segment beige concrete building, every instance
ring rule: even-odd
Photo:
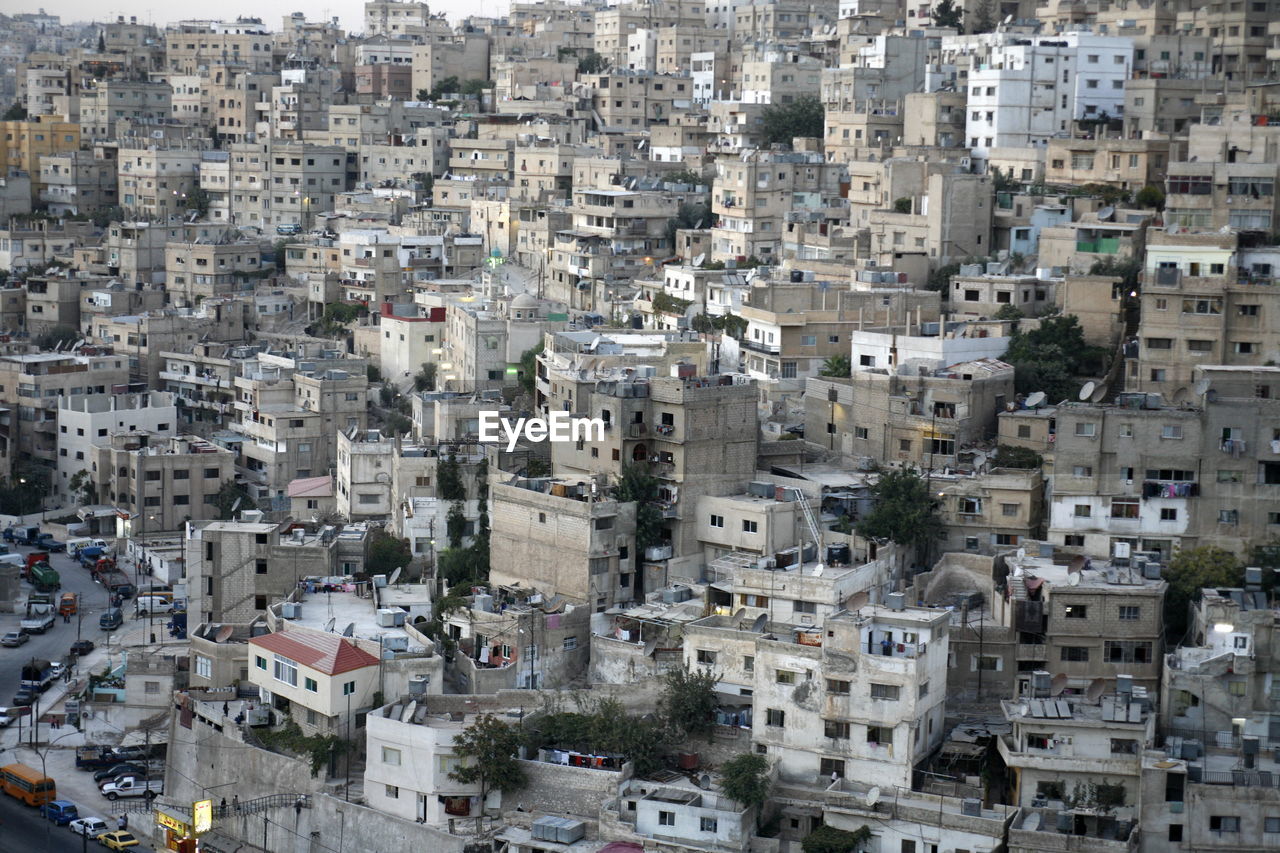
[[[216,21],[191,21],[181,22],[165,31],[165,56],[168,69],[179,74],[199,74],[216,65],[225,64],[230,60],[243,65],[254,71],[266,71],[272,69],[272,36],[262,25],[261,21],[239,20],[231,23]]]
[[[95,460],[90,465],[100,502],[113,505],[133,515],[135,529],[150,531],[180,529],[185,521],[208,517],[212,511],[209,505],[225,482],[233,480],[235,454],[206,440],[191,436],[164,436],[135,432],[116,432],[110,436],[110,443],[94,447]]]

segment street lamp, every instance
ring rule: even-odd
[[[65,733],[49,741],[44,747],[43,751],[36,749],[34,744],[31,748],[41,760],[41,778],[47,778],[47,755],[53,744],[65,737],[81,734],[80,730],[74,730]],[[51,839],[50,834],[50,826],[52,822],[45,813],[44,804],[41,804],[41,813],[45,818],[45,843],[44,848],[46,852],[50,850]],[[82,849],[87,843],[87,837],[82,835]],[[36,724],[33,723],[33,731]]]

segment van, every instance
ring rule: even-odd
[[[86,537],[79,537],[69,539],[66,544],[68,553],[74,556],[78,556],[80,551],[85,548],[94,547],[100,548],[105,552],[107,549],[107,543],[102,538]]]
[[[168,614],[174,609],[172,599],[161,595],[143,595],[136,598],[136,611],[138,615],[144,617],[150,613]]]
[[[123,621],[122,613],[120,607],[112,607],[101,614],[99,621],[99,625],[102,630],[114,630],[120,627]]]
[[[75,803],[67,800],[55,800],[44,805],[43,810],[44,816],[59,826],[63,826],[80,817]]]

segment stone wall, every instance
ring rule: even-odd
[[[572,814],[595,818],[606,801],[616,798],[618,783],[630,775],[630,765],[625,766],[622,772],[565,766],[530,760],[519,760],[526,774],[526,786],[503,794],[504,808],[561,815]]]

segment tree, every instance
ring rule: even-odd
[[[698,173],[691,169],[684,169],[679,171],[668,173],[664,178],[665,182],[692,185],[699,185],[703,183],[703,177]]]
[[[771,781],[768,776],[768,762],[765,756],[755,753],[742,753],[725,762],[720,769],[720,788],[726,796],[744,806],[760,808],[768,798],[771,785]]]
[[[708,211],[705,205],[687,202],[679,205],[676,216],[668,220],[666,234],[671,246],[675,247],[676,231],[683,229],[695,229],[704,223],[708,217]]]
[[[186,204],[187,209],[196,211],[201,219],[207,215],[210,205],[211,197],[207,190],[201,187],[196,187],[187,195]]]
[[[434,362],[425,362],[420,371],[414,378],[414,390],[418,392],[428,392],[435,390],[435,384],[438,371],[438,365]]]
[[[27,110],[19,101],[15,101],[4,113],[0,120],[7,121],[16,121],[25,120],[28,116]]]
[[[927,482],[913,469],[899,469],[884,473],[872,488],[874,507],[857,525],[857,532],[866,538],[887,539],[901,545],[911,545],[921,552],[927,552],[930,545],[938,539],[943,527],[939,513],[940,503],[930,492]]]
[[[1234,553],[1211,544],[1177,550],[1162,574],[1168,585],[1165,597],[1164,616],[1166,636],[1172,643],[1181,640],[1189,625],[1188,612],[1190,605],[1199,598],[1202,589],[1239,587],[1243,585],[1243,566]]]
[[[995,27],[993,0],[978,0],[968,29],[971,34],[989,33],[993,31]]]
[[[212,505],[216,511],[218,520],[232,520],[236,512],[257,509],[256,503],[244,488],[236,484],[234,480],[230,479],[223,482],[213,499]]]
[[[824,824],[802,839],[801,846],[803,853],[860,853],[873,836],[867,824],[854,831],[848,831]]]
[[[367,573],[371,575],[389,575],[397,569],[408,566],[412,559],[412,555],[408,541],[394,536],[384,529],[376,529],[371,533],[366,564]]]
[[[581,74],[594,74],[603,73],[610,65],[609,60],[604,56],[595,52],[591,52],[579,60],[578,65],[578,72]]]
[[[526,774],[516,757],[521,741],[520,731],[492,714],[484,714],[454,738],[454,754],[464,761],[464,765],[448,773],[452,780],[465,784],[479,784],[482,809],[490,790],[510,791],[523,786],[526,781]]]
[[[1023,319],[1025,315],[1021,309],[1011,303],[1006,303],[1000,307],[994,315],[994,318],[998,320],[1018,320]]]
[[[482,93],[484,89],[492,88],[492,81],[481,79],[470,79],[463,83],[460,89],[460,93],[467,96],[479,97]]]
[[[462,479],[460,466],[455,453],[451,452],[439,463],[437,472],[438,488],[438,496],[442,499],[448,501],[461,501],[466,499],[466,490]]]
[[[943,300],[948,299],[952,277],[960,273],[960,264],[952,263],[940,267],[931,273],[926,284],[926,289],[933,291],[941,292]]]
[[[656,478],[652,477],[642,463],[632,463],[623,466],[616,489],[616,497],[620,502],[636,502],[636,541],[638,556],[643,555],[644,550],[660,541],[662,534],[662,516],[655,503],[658,497],[659,484]]]
[[[851,375],[851,364],[849,356],[845,355],[838,355],[827,358],[824,362],[819,372],[820,376],[840,378],[849,378]]]
[[[1148,184],[1138,191],[1135,197],[1135,203],[1143,208],[1159,210],[1164,210],[1165,196],[1162,190],[1157,186]]]
[[[96,503],[95,485],[88,469],[80,469],[69,481],[69,488],[74,498],[78,498],[82,505],[91,505]]]
[[[537,370],[537,357],[543,352],[544,342],[540,341],[536,346],[523,352],[520,358],[518,372],[519,385],[525,394],[532,397],[535,393]]]
[[[59,346],[64,348],[73,344],[81,338],[79,331],[73,326],[59,324],[37,337],[35,343],[41,350],[51,350]]]
[[[1017,446],[999,446],[993,461],[994,466],[998,468],[1039,469],[1043,463],[1043,457],[1029,448]]]
[[[912,211],[913,203],[911,197],[902,197],[894,200],[894,212],[901,214],[910,214]]]
[[[820,99],[815,96],[803,96],[788,104],[771,104],[763,110],[762,119],[766,144],[791,144],[795,137],[814,137],[820,139],[824,137],[825,110]]]
[[[956,6],[953,0],[940,0],[931,8],[931,15],[933,26],[941,28],[952,28],[963,33],[962,22],[962,9]]]
[[[375,384],[382,382],[382,376],[379,367],[369,363],[366,367],[366,375],[368,383]]]
[[[659,711],[674,736],[683,737],[708,733],[714,725],[713,715],[718,705],[715,690],[718,679],[717,675],[708,669],[693,669],[683,666],[669,671],[665,674],[663,692],[658,702]]]
[[[1105,375],[1107,350],[1086,344],[1078,318],[1072,315],[1044,319],[1038,327],[1027,332],[1015,331],[1003,359],[1015,367],[1015,387],[1021,393],[1044,391],[1052,402],[1071,396],[1075,389],[1073,377],[1083,375]]]
[[[460,85],[458,77],[454,76],[449,76],[435,83],[431,90],[429,100],[435,101],[441,99],[444,95],[458,92]]]
[[[466,524],[466,520],[461,501],[453,501],[450,506],[446,518],[447,537],[451,548],[459,548],[463,546]]]

